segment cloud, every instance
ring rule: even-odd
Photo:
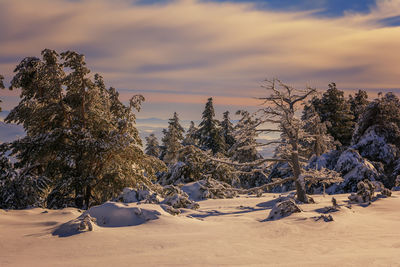
[[[203,103],[206,96],[214,96],[219,105],[255,104],[251,97],[263,96],[264,92],[259,86],[264,78],[278,77],[291,84],[302,87],[307,84],[323,88],[331,81],[335,81],[340,88],[352,89],[361,88],[398,88],[400,54],[398,50],[400,42],[400,27],[391,27],[387,20],[400,15],[400,2],[395,0],[378,0],[368,13],[347,12],[341,17],[328,17],[314,16],[315,10],[305,11],[277,11],[266,8],[260,9],[249,3],[240,3],[185,0],[154,2],[148,6],[141,1],[119,0],[115,1],[97,0],[68,1],[64,0],[39,0],[35,1],[11,0],[0,0],[0,24],[5,26],[0,28],[0,71],[9,80],[16,64],[25,56],[39,55],[42,49],[49,48],[61,51],[72,49],[85,54],[88,65],[95,72],[101,73],[108,84],[123,90],[124,94],[142,92],[150,102],[187,103]]]

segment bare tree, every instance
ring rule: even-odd
[[[318,170],[314,169],[305,170],[302,167],[303,163],[308,162],[308,158],[303,156],[310,149],[303,145],[308,143],[303,140],[314,139],[315,142],[323,140],[319,131],[316,135],[306,132],[304,125],[306,123],[298,118],[298,108],[305,104],[306,99],[318,92],[314,88],[308,87],[302,90],[287,85],[277,79],[266,80],[262,87],[268,91],[269,96],[260,98],[263,102],[264,107],[249,116],[253,118],[254,123],[246,125],[259,133],[264,133],[279,132],[281,136],[280,140],[273,140],[263,144],[257,143],[251,145],[257,147],[272,145],[278,145],[274,158],[263,158],[244,163],[234,162],[228,159],[223,159],[209,158],[220,163],[234,165],[239,173],[245,173],[242,171],[250,166],[254,168],[249,172],[256,172],[264,174],[263,169],[268,168],[267,162],[288,162],[291,168],[293,176],[282,179],[275,179],[270,183],[257,187],[246,190],[239,189],[238,191],[242,193],[250,193],[265,189],[269,189],[275,186],[292,181],[295,183],[297,200],[304,203],[309,203],[310,200],[306,194],[306,182],[311,184],[320,183],[324,185],[339,182],[343,179],[334,171],[323,169]],[[239,138],[238,142],[240,147],[240,142],[246,142],[246,138]]]
[[[301,162],[302,158],[299,154],[302,149],[300,141],[306,134],[303,129],[301,120],[297,118],[296,113],[298,107],[309,97],[316,93],[316,89],[308,87],[303,90],[297,89],[285,84],[277,79],[265,80],[265,84],[263,86],[271,95],[259,99],[263,100],[266,107],[261,110],[263,121],[275,126],[275,128],[267,129],[259,129],[259,131],[266,132],[277,131],[281,132],[281,142],[278,155],[280,157],[288,162],[292,170],[297,193],[297,199],[304,203],[308,203],[309,201],[306,193],[304,177],[301,172]]]

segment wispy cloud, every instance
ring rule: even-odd
[[[72,49],[85,54],[90,68],[103,74],[108,84],[124,90],[123,95],[140,92],[144,94],[149,102],[190,103],[203,103],[206,96],[216,96],[216,101],[221,104],[255,104],[250,97],[263,95],[260,83],[265,78],[278,77],[289,83],[299,86],[311,85],[325,88],[327,83],[334,81],[342,88],[398,88],[400,73],[400,54],[398,50],[400,43],[400,27],[393,27],[393,19],[400,15],[400,2],[395,0],[378,0],[368,13],[348,12],[338,17],[328,17],[314,16],[315,11],[277,11],[266,8],[258,9],[250,3],[239,3],[185,0],[154,2],[149,5],[139,1],[119,0],[115,1],[97,0],[68,1],[64,0],[39,0],[35,1],[11,0],[0,0],[0,71],[9,79],[16,64],[25,56],[38,55],[43,48],[51,48],[60,51]]]

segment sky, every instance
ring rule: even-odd
[[[256,110],[261,103],[255,98],[264,96],[266,92],[261,86],[265,79],[278,78],[290,85],[301,88],[309,85],[324,91],[330,82],[336,82],[338,88],[350,93],[358,89],[366,89],[372,98],[380,91],[390,91],[399,92],[400,66],[400,0],[242,0],[113,0],[37,0],[33,1],[13,0],[0,0],[0,73],[6,77],[6,85],[11,80],[15,66],[26,56],[40,56],[40,51],[47,47],[59,52],[74,50],[85,55],[86,61],[93,74],[100,73],[108,86],[116,87],[125,101],[135,94],[144,94],[146,101],[138,118],[153,117],[167,119],[176,111],[183,120],[199,120],[207,98],[213,96],[217,115],[226,110],[234,111],[240,109]],[[18,91],[0,90],[3,109],[9,110],[18,103]]]

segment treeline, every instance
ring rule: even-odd
[[[143,96],[134,96],[126,106],[120,101],[117,89],[107,88],[101,76],[96,74],[91,78],[83,55],[70,51],[59,54],[54,50],[44,49],[41,58],[27,57],[16,68],[10,89],[17,88],[21,89],[21,100],[4,121],[23,125],[26,137],[0,145],[0,208],[24,208],[30,206],[57,208],[69,206],[85,208],[117,197],[125,187],[180,185],[199,180],[215,181],[239,190],[280,191],[295,189],[298,201],[309,202],[307,193],[318,192],[322,187],[330,192],[342,192],[355,191],[357,183],[365,178],[383,182],[386,187],[394,186],[400,170],[400,101],[394,94],[379,95],[377,99],[369,102],[367,93],[361,90],[347,98],[332,82],[321,96],[315,88],[296,89],[278,80],[265,81],[266,97],[260,98],[264,106],[254,114],[240,109],[236,114],[240,118],[236,123],[232,123],[229,112],[224,112],[222,121],[216,120],[212,97],[208,99],[199,126],[192,122],[186,132],[180,123],[178,114],[174,113],[159,142],[153,133],[147,137],[144,152],[138,131],[135,127],[135,112],[139,111]],[[274,156],[270,158],[262,158],[257,149],[270,145],[276,146]],[[259,134],[280,133],[280,139],[259,142]],[[2,75],[0,85],[4,88]]]

